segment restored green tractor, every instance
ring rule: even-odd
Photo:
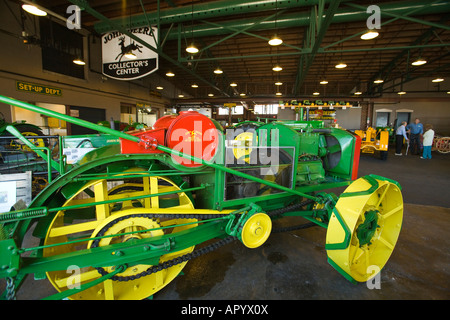
[[[257,248],[267,240],[272,230],[272,220],[288,216],[298,216],[327,229],[325,244],[329,263],[348,280],[363,282],[372,278],[386,263],[396,244],[402,223],[403,203],[400,186],[393,180],[373,175],[357,178],[361,138],[348,131],[324,127],[322,122],[291,121],[267,123],[245,122],[226,132],[214,121],[194,111],[160,118],[151,129],[123,133],[12,99],[0,96],[0,101],[93,129],[121,139],[119,143],[92,150],[69,169],[63,162],[50,164],[60,171],[60,175],[36,197],[27,209],[0,214],[1,231],[0,250],[0,277],[7,279],[8,285],[3,297],[13,297],[26,275],[34,274],[35,279],[47,278],[59,292],[49,299],[144,299],[161,290],[178,275],[189,260],[207,253],[233,241],[239,241],[248,248]],[[346,190],[339,197],[323,190],[345,186]],[[27,246],[26,237],[38,238],[39,245]],[[197,250],[196,246],[207,241],[211,242]]]

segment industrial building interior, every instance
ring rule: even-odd
[[[100,153],[93,135],[110,134],[126,161],[157,167],[165,182],[153,192],[153,178],[123,185],[135,208],[142,189],[163,196],[162,188],[186,189],[179,201],[199,215],[211,209],[210,215],[249,204],[249,219],[233,232],[223,225],[221,234],[210,238],[180,226],[179,234],[193,232],[193,243],[205,251],[182,265],[167,283],[157,277],[165,270],[141,278],[155,277],[154,283],[104,280],[106,288],[85,295],[83,299],[108,299],[107,282],[119,297],[121,291],[137,292],[148,283],[161,289],[125,294],[125,300],[151,298],[155,304],[163,300],[183,302],[232,301],[316,300],[444,300],[450,299],[449,270],[450,183],[450,1],[430,0],[264,0],[260,1],[214,0],[0,0],[0,38],[4,46],[0,57],[0,140],[0,208],[7,213],[10,175],[28,173],[34,183],[23,207],[12,210],[11,217],[0,214],[0,254],[7,258],[0,261],[0,299],[37,300],[47,297],[77,299],[61,290],[60,274],[52,275],[56,268],[45,270],[52,246],[67,248],[49,237],[54,227],[78,205],[97,202],[96,210],[122,192],[116,185],[100,198],[97,186],[80,184],[101,173],[87,163],[115,157],[114,153]],[[247,221],[262,213],[250,214],[257,204],[267,213],[291,206],[285,195],[258,193],[264,200],[256,201],[256,192],[230,187],[226,174],[232,174],[233,166],[213,164],[202,173],[178,165],[158,167],[153,161],[173,147],[157,135],[162,128],[169,134],[178,120],[188,115],[225,133],[227,129],[259,130],[271,126],[290,129],[279,138],[287,149],[293,140],[306,150],[289,156],[297,168],[288,184],[279,177],[265,178],[267,189],[277,183],[282,191],[315,199],[315,205],[304,203],[303,210],[314,213],[312,217],[294,211],[270,222],[271,228],[263,242],[253,246],[245,242]],[[375,279],[356,282],[329,247],[328,239],[333,219],[345,226],[337,212],[345,210],[342,198],[361,197],[367,191],[357,183],[366,177],[371,185],[388,186],[379,198],[401,190],[403,218],[389,232],[399,238],[388,243],[389,259]],[[14,147],[14,155],[28,153],[27,144],[12,132],[24,122],[40,128],[32,142],[37,148],[31,162],[48,159],[37,166],[27,167],[30,158],[8,158],[7,151]],[[117,220],[106,220],[88,230],[94,238],[84,250],[98,264],[94,268],[112,263],[112,258],[93,258],[105,229]],[[100,161],[108,180],[119,169],[125,177],[138,168]],[[430,159],[423,159],[424,137],[430,126],[434,134]],[[31,219],[14,214],[14,210],[27,210],[46,208],[43,217]],[[335,173],[332,161],[351,166],[350,173]],[[148,197],[139,203],[153,214],[155,197]],[[166,226],[156,218],[142,224],[151,230]],[[405,121],[409,136],[404,141],[399,130]],[[340,149],[333,148],[329,135],[339,137]],[[384,225],[374,223],[378,229],[365,237],[378,237]],[[329,209],[329,222],[314,214]],[[242,135],[246,149],[256,136]],[[77,248],[54,252],[75,256]],[[420,137],[414,131],[417,118],[422,126]],[[211,239],[220,239],[222,244],[213,250]],[[275,141],[257,136],[256,144]],[[146,150],[124,145],[126,139]],[[24,258],[10,253],[15,245]],[[168,313],[180,314],[184,303]],[[354,233],[362,244],[361,226]],[[300,182],[300,168],[309,171]],[[225,241],[230,234],[239,240],[229,243]],[[130,235],[132,241],[152,239]],[[90,200],[78,199],[83,190]],[[135,153],[151,153],[139,160]],[[357,222],[371,230],[370,222]],[[170,240],[166,256],[173,254]],[[86,122],[105,126],[105,131]],[[149,130],[150,140],[140,134]],[[107,278],[106,267],[98,273]],[[250,149],[240,150],[249,158]],[[154,266],[154,258],[143,261]],[[373,207],[380,211],[381,200]],[[32,258],[42,258],[42,266]],[[348,209],[350,217],[358,210]],[[332,191],[336,198],[324,195]],[[26,6],[36,9],[30,14]],[[366,240],[365,246],[377,242]],[[110,274],[117,273],[113,264]],[[350,147],[358,150],[344,153]],[[282,305],[294,309],[295,304]]]

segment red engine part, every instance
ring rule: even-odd
[[[171,123],[167,129],[166,136],[166,146],[170,148],[184,153],[189,154],[201,159],[208,161],[212,160],[216,154],[219,144],[219,133],[213,121],[207,117],[195,111],[185,111],[180,113],[180,115],[171,121],[166,123]],[[202,164],[181,157],[173,156],[174,160],[183,165],[189,167],[197,167]]]
[[[158,129],[152,129],[143,131],[139,130],[127,132],[129,134],[140,138],[142,142],[138,143],[120,138],[121,152],[122,154],[149,153],[164,153],[156,149],[156,145],[160,144],[164,146],[165,138],[165,130],[163,127]]]
[[[141,138],[143,142],[137,143],[121,139],[121,153],[160,153],[162,152],[151,146],[157,144],[164,145],[170,148],[196,157],[208,161],[213,159],[217,152],[219,144],[219,131],[213,121],[207,117],[195,111],[181,111],[179,116],[171,115],[165,116],[157,120],[154,125],[152,130],[140,131],[129,133]],[[202,164],[184,158],[173,155],[173,159],[177,162],[187,167],[197,167]]]
[[[360,156],[360,151],[362,139],[361,138],[359,135],[354,135],[355,137],[354,154],[353,158],[352,175],[351,179],[355,181],[358,177],[358,173]]]

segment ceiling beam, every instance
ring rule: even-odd
[[[279,9],[287,9],[301,7],[307,7],[315,5],[322,0],[279,0],[275,1],[271,0],[248,1],[234,0],[222,0],[213,2],[202,3],[167,9],[160,11],[159,24],[166,24],[191,21],[201,19],[206,19],[229,16],[236,16],[249,13],[268,11]],[[148,25],[148,21],[155,26],[158,22],[158,17],[156,13],[149,13],[137,15],[131,17],[131,23],[132,27],[139,27]],[[94,25],[95,30],[100,33],[114,31],[108,23],[102,21]],[[113,19],[113,22],[125,28],[130,28],[130,17],[124,17]],[[331,3],[335,0],[324,0],[328,3]]]
[[[306,60],[304,64],[301,58],[301,65],[303,68],[298,70],[294,88],[293,93],[294,96],[297,96],[298,92],[304,81],[307,75],[316,55],[317,54],[323,39],[326,33],[339,6],[340,2],[341,1],[337,0],[330,4],[323,18],[322,13],[324,3],[321,3],[319,7],[318,13],[316,13],[318,30],[317,36],[314,31],[315,25],[315,21],[311,21],[310,30],[311,31],[309,36],[312,46],[311,53],[305,56]]]
[[[398,1],[396,2],[380,5],[382,12],[386,12],[398,15],[405,16],[428,14],[438,14],[450,12],[450,1],[435,3],[427,3],[415,1]],[[204,24],[205,19],[197,19],[201,23],[196,25],[191,29],[185,31],[190,37],[192,33],[195,38],[201,37],[225,35],[246,28],[256,22],[256,18],[236,19],[222,22],[216,26],[211,23]],[[277,29],[301,27],[308,27],[310,24],[310,11],[306,12],[300,12],[283,14],[277,21]],[[365,21],[370,15],[364,10],[353,8],[340,8],[333,16],[331,23],[335,24],[360,21]],[[264,21],[251,30],[255,31],[274,30],[274,21]],[[178,37],[175,31],[169,33],[168,29],[164,29],[160,32],[167,37],[167,40],[174,40]],[[133,24],[134,28],[140,24]],[[235,16],[240,18],[240,15]]]

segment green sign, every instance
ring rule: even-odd
[[[47,95],[54,96],[62,96],[62,89],[54,87],[47,86],[31,83],[20,81],[16,81],[16,89],[19,91],[34,93]]]

